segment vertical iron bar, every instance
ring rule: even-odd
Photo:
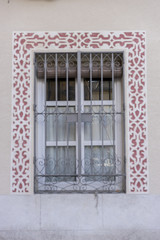
[[[36,148],[37,143],[36,134],[36,113],[37,103],[36,99],[37,97],[36,93],[37,87],[36,80],[37,82],[36,75],[37,71],[37,67],[36,54],[34,54],[34,192],[37,192],[36,179],[37,181],[36,176],[36,159],[37,155]]]
[[[68,64],[69,66],[68,57],[68,53],[66,53],[66,92],[67,108],[67,114],[69,113],[68,100],[69,100],[68,89],[69,85],[68,74],[68,66],[69,68]],[[69,128],[68,124],[69,124],[66,120],[66,127],[67,143],[67,159],[64,159],[65,163],[64,161],[65,170],[64,168],[64,173],[65,175],[65,171],[67,166],[65,164],[67,163],[68,166],[69,156],[69,152],[68,154],[69,149],[68,144],[69,146]]]
[[[55,123],[56,127],[56,167],[57,169],[58,163],[58,108],[57,104],[58,98],[58,83],[57,70],[57,66],[58,68],[57,63],[57,52],[55,55],[55,81],[56,79],[55,84],[55,92],[56,108],[56,125]],[[54,170],[56,171],[56,169]]]
[[[68,53],[66,53],[66,94],[67,106],[68,109],[68,102],[69,98],[68,93],[68,86],[69,82],[68,77],[68,63],[69,65],[68,60]]]
[[[109,100],[111,100],[111,87],[110,84],[111,86],[111,81],[108,81],[109,85]]]
[[[124,63],[124,53],[122,53],[123,60],[122,71],[123,76],[122,74],[123,87],[123,91],[122,89],[123,93],[123,101],[122,99],[123,103],[123,131],[124,137],[123,135],[124,142],[123,140],[124,144],[123,148],[124,154],[123,152],[124,156],[124,165],[123,172],[126,177],[126,143],[125,138],[126,140],[125,136],[126,132],[125,125],[125,78]],[[125,179],[122,179],[122,185],[124,182],[124,185],[125,185]],[[125,187],[127,186],[124,186],[124,189]],[[123,184],[122,187],[123,188]]]
[[[98,100],[102,99],[101,98],[101,85],[100,80],[98,80],[99,88],[99,99]]]
[[[45,52],[44,67],[45,68],[44,75],[44,94],[45,108],[45,119],[44,117],[45,121],[45,163],[47,158],[46,153],[46,148],[47,134],[47,113],[46,98],[46,85],[47,71],[47,56]]]
[[[104,119],[103,110],[104,112],[103,105],[103,53],[101,53],[101,128],[102,140],[101,155],[102,171],[102,175],[104,171],[104,140],[103,131],[104,133],[103,128],[103,119],[104,121],[103,117]]]
[[[112,101],[115,101],[115,97],[114,86],[114,53],[112,53]]]
[[[116,171],[116,166],[115,151],[115,86],[114,71],[114,53],[112,53],[112,116],[113,122],[112,120],[113,127],[112,125],[113,133],[113,155],[114,167]]]
[[[92,53],[90,53],[90,65],[89,63],[90,69],[90,112],[92,115]],[[93,144],[92,140],[93,142],[92,127],[92,121],[90,124],[90,131],[91,145],[91,174],[93,174],[92,170],[93,172]]]
[[[77,59],[78,63],[77,66],[78,88],[77,95],[78,93],[78,176],[80,179],[81,175],[81,167],[82,163],[81,154],[81,52],[77,52]]]

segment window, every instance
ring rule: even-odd
[[[69,53],[35,53],[35,91],[34,118],[35,122],[34,129],[35,144],[34,148],[35,160],[35,192],[41,193],[46,192],[78,192],[82,193],[89,192],[125,192],[125,166],[124,157],[125,153],[124,134],[124,107],[123,52],[114,52],[110,53],[100,52],[71,52]]]

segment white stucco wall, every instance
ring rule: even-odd
[[[0,161],[0,239],[45,239],[64,239],[106,239],[108,236],[111,239],[125,240],[146,239],[160,239],[160,200],[159,196],[160,192],[160,163],[159,159],[160,131],[159,123],[160,115],[159,105],[160,99],[160,23],[160,1],[142,0],[116,0],[114,1],[98,0],[11,0],[1,0],[0,3],[0,71],[1,75],[0,82],[0,94],[1,98],[0,105],[1,112],[0,117],[0,151],[1,149]],[[98,195],[98,203],[94,195],[52,195],[8,196],[10,192],[11,132],[11,124],[12,54],[12,31],[76,31],[78,30],[87,31],[98,30],[119,31],[145,30],[147,39],[147,60],[148,114],[148,128],[149,172],[150,194],[146,195]]]
[[[0,196],[0,206],[6,206],[0,209],[0,239],[6,240],[25,239],[43,240],[41,239],[70,240],[80,239],[87,240],[107,240],[105,239],[114,240],[160,240],[160,229],[159,225],[160,221],[160,196],[153,195],[147,196],[137,195],[127,195],[123,194],[117,195],[98,195],[97,199],[94,195],[78,195],[73,195],[49,195],[15,196]]]
[[[18,30],[25,31],[29,30],[34,31],[52,31],[71,30],[71,31],[82,30],[145,30],[147,35],[147,69],[148,91],[148,129],[149,151],[149,171],[150,193],[160,193],[160,187],[159,180],[160,176],[159,145],[160,129],[157,125],[157,119],[159,119],[160,112],[156,104],[160,99],[159,90],[160,86],[159,75],[159,66],[160,60],[159,41],[160,37],[159,14],[160,4],[157,0],[153,2],[148,0],[138,1],[109,1],[101,0],[101,3],[97,0],[92,1],[88,0],[70,0],[69,2],[64,0],[22,0],[10,0],[10,3],[6,0],[0,2],[0,16],[1,28],[0,43],[1,55],[0,59],[1,65],[1,95],[2,99],[0,102],[1,111],[0,124],[1,128],[0,143],[1,155],[0,159],[1,163],[0,174],[0,194],[8,194],[10,191],[10,158],[11,146],[10,142],[11,116],[11,102],[12,54],[12,32]]]

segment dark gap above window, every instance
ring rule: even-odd
[[[57,100],[60,101],[67,101],[67,80],[64,78],[58,78],[57,81]],[[55,101],[56,99],[56,82],[55,78],[48,78],[46,82],[46,97],[47,101]],[[68,81],[68,101],[75,101],[75,79],[69,78]]]

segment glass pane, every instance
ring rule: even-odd
[[[95,80],[92,80],[92,100],[101,100],[101,87],[99,78],[98,80],[93,79]],[[84,82],[84,100],[91,100],[90,85],[90,81],[89,79],[85,79]]]
[[[47,141],[56,141],[56,127],[57,129],[57,141],[67,141],[68,138],[68,141],[74,141],[76,138],[76,123],[70,122],[72,123],[67,123],[67,114],[76,112],[74,107],[69,107],[68,112],[66,107],[58,107],[58,110],[56,114],[56,108],[54,107],[47,107],[47,114],[48,112],[47,119]],[[56,117],[57,119],[57,124],[56,121]]]
[[[92,100],[101,100],[101,85],[100,82],[101,84],[100,80],[94,80],[96,79],[92,80]]]
[[[84,82],[84,100],[90,100],[90,83],[88,79],[85,79]]]
[[[112,80],[110,79],[104,79],[103,84],[103,100],[112,100]]]
[[[69,99],[67,100],[74,101],[75,99],[75,79],[69,79],[69,90],[68,88]]]
[[[58,100],[63,101],[67,100],[66,91],[67,91],[66,88],[66,79],[58,79]],[[68,100],[73,101],[75,100],[75,79],[68,79]]]
[[[49,101],[55,101],[55,79],[47,79],[46,86],[46,100]]]
[[[66,80],[64,79],[58,79],[58,100],[60,100],[65,101],[66,99]]]
[[[92,79],[92,100],[102,100],[101,87],[101,79]],[[103,79],[103,100],[112,100],[112,80],[108,78],[109,79]],[[90,80],[88,79],[84,79],[84,100],[91,100],[90,85]]]
[[[76,148],[74,147],[57,147],[57,151],[56,148],[56,147],[47,147],[46,152],[46,175],[75,175],[76,173]],[[56,177],[47,177],[46,180],[49,181],[75,181],[75,177],[73,176],[58,176]],[[57,155],[57,160],[56,158]]]
[[[56,141],[56,120],[55,107],[47,107],[47,115],[48,113],[47,118],[46,124],[47,128],[47,141]]]
[[[49,101],[54,101],[56,100],[55,93],[55,79],[47,79],[46,86],[46,100]],[[58,79],[58,84],[57,88],[58,94],[57,92],[58,100],[61,101],[66,101],[66,79]],[[68,79],[68,100],[70,101],[74,101],[75,99],[75,79]]]
[[[84,123],[84,139],[87,141],[91,141],[91,139],[92,137],[92,141],[104,140],[113,140],[113,122],[112,107],[110,106],[103,106],[103,108],[100,106],[85,106],[85,110],[84,108],[85,113],[89,113],[91,110],[92,114],[92,121],[91,123],[87,122]]]
[[[114,174],[115,172],[115,164],[113,152],[113,147],[103,146],[95,146],[91,147],[89,146],[85,147],[85,174],[90,175],[100,175],[98,176],[93,176],[85,179],[88,180],[94,180],[99,181],[103,179],[103,181],[105,177],[101,177],[101,175]]]
[[[114,119],[114,115],[112,114],[113,108],[112,110],[112,106],[103,106],[103,113],[101,117],[102,130],[103,134],[103,139],[106,140],[111,140],[112,142],[113,138],[113,131]]]

